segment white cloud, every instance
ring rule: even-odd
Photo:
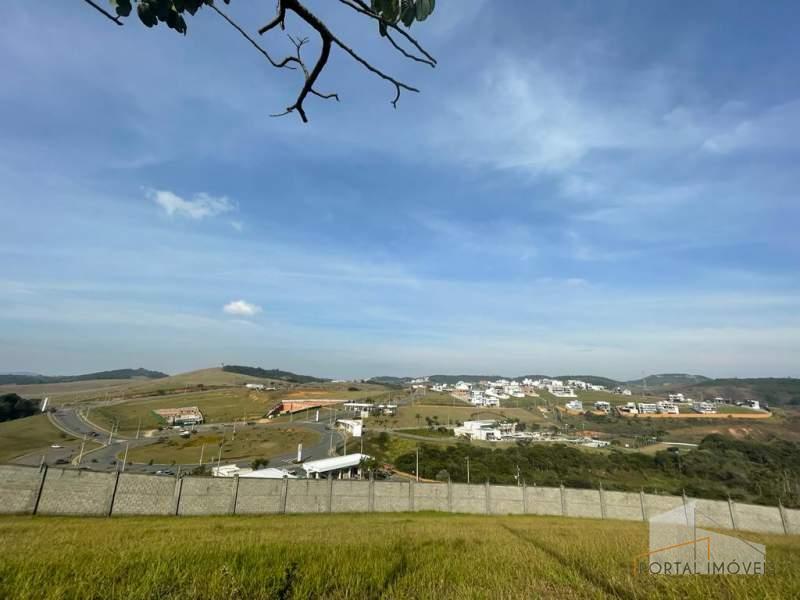
[[[223,310],[226,314],[243,317],[251,317],[263,311],[259,305],[252,304],[243,300],[236,300],[224,305]]]
[[[235,206],[226,196],[215,197],[205,193],[198,193],[191,200],[187,200],[169,191],[163,190],[148,190],[147,197],[160,206],[168,216],[179,216],[198,220],[208,217],[212,217],[235,210]]]

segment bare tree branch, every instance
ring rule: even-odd
[[[118,16],[112,14],[97,4],[92,0],[83,0],[88,4],[94,8],[99,12],[118,25],[121,26],[123,25]]]
[[[285,112],[273,116],[282,116],[292,112],[297,111],[303,122],[307,122],[307,118],[303,104],[309,94],[328,99],[334,98],[338,101],[338,94],[322,94],[314,90],[314,85],[329,58],[331,48],[334,44],[343,50],[368,70],[393,85],[396,92],[391,104],[396,108],[402,90],[413,92],[419,92],[419,90],[396,79],[373,66],[333,34],[324,23],[313,14],[298,0],[279,0],[277,16],[258,31],[261,35],[280,25],[283,29],[285,25],[286,10],[292,11],[302,20],[317,32],[321,40],[322,50],[312,70],[309,72],[302,59],[300,52],[301,47],[307,42],[307,38],[297,39],[290,37],[296,48],[297,56],[284,58],[283,65],[291,59],[300,65],[306,76],[306,80],[294,104],[288,107]],[[353,9],[362,12],[360,8],[344,1]],[[370,16],[376,16],[370,10]],[[392,40],[394,46],[401,50]],[[426,61],[419,59],[422,63]]]
[[[252,37],[213,3],[206,5],[209,6],[244,37],[248,41],[262,54],[263,54],[273,67],[294,69],[294,67],[288,66],[285,60],[280,63],[274,61],[267,51],[260,46]]]

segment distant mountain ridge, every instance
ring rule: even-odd
[[[257,378],[281,380],[293,383],[322,383],[330,381],[329,379],[320,378],[306,375],[301,375],[278,369],[265,369],[257,367],[253,367],[237,365],[224,365],[221,370],[228,372],[251,376]]]
[[[681,373],[665,373],[663,374],[654,374],[638,379],[627,381],[626,384],[634,386],[646,386],[649,388],[655,388],[672,386],[693,385],[712,380],[706,376]]]
[[[143,378],[150,379],[156,379],[169,377],[166,373],[139,368],[137,369],[122,369],[90,373],[81,375],[69,376],[49,376],[34,374],[10,374],[0,375],[0,385],[26,385],[56,383],[65,383],[92,380],[125,379]]]

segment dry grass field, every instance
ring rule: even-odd
[[[322,598],[453,599],[612,598],[635,599],[754,598],[795,599],[800,586],[800,539],[796,536],[746,535],[747,539],[767,544],[768,573],[763,576],[653,576],[632,574],[631,559],[647,549],[647,529],[644,523],[526,516],[480,516],[400,513],[392,514],[298,515],[246,517],[120,518],[0,517],[0,597],[10,600],[126,599],[261,599]]]
[[[204,462],[209,462],[217,457],[222,443],[222,460],[226,461],[260,457],[268,457],[290,453],[296,450],[298,442],[306,447],[318,443],[320,435],[307,430],[291,428],[280,428],[261,426],[256,426],[238,430],[234,436],[231,429],[223,433],[197,434],[188,439],[178,438],[161,441],[151,445],[131,450],[128,454],[128,462],[146,463],[151,460],[157,464],[193,464],[199,462],[202,448],[205,444]]]

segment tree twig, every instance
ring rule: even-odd
[[[88,4],[94,8],[99,12],[119,26],[123,25],[118,16],[112,14],[97,4],[92,0],[83,0]]]
[[[235,29],[261,53],[270,63],[273,67],[295,69],[293,67],[286,65],[286,61],[279,63],[273,60],[266,50],[259,45],[249,34],[222,11],[213,3],[206,5],[209,6],[229,24]]]

